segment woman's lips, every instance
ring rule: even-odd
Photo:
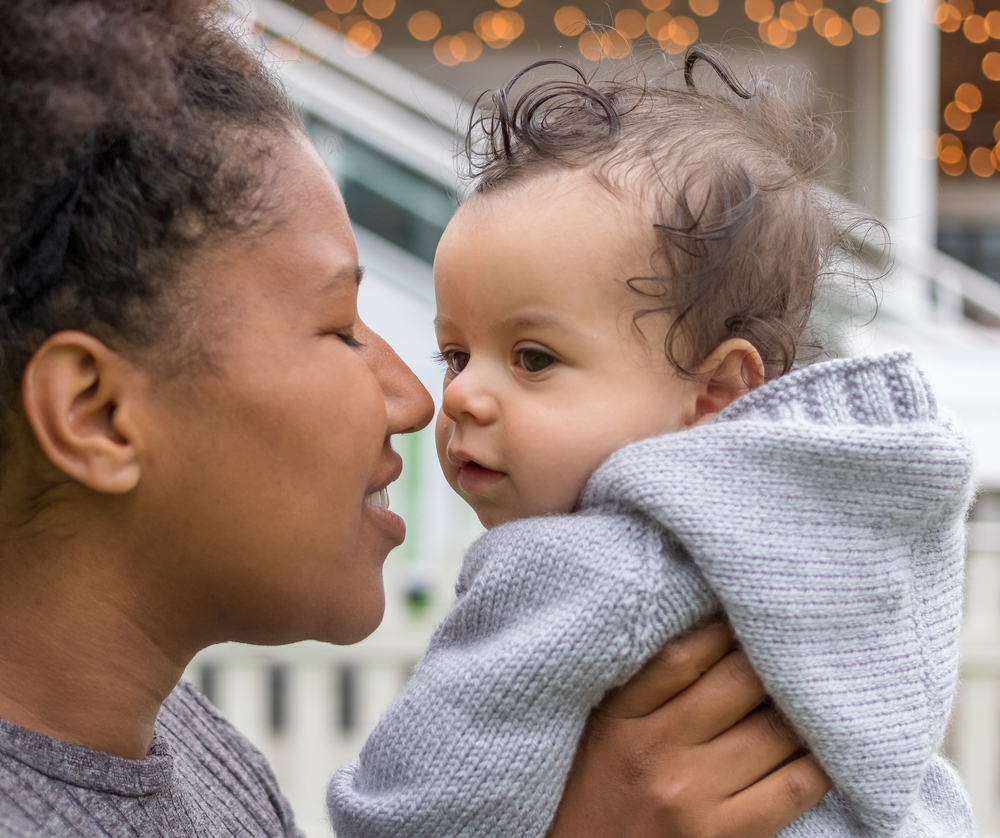
[[[389,510],[389,500],[387,488],[372,493],[365,497],[364,507],[366,512],[374,521],[377,526],[397,545],[401,544],[404,540],[406,531],[405,523],[399,515]]]
[[[457,482],[463,491],[474,494],[486,494],[506,476],[504,472],[497,471],[483,467],[477,463],[470,461],[462,464],[458,473]]]

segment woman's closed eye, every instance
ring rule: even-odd
[[[468,363],[470,357],[469,353],[453,349],[446,349],[436,353],[432,356],[436,362],[445,366],[448,373],[455,375],[459,374],[465,367]]]
[[[355,348],[361,348],[365,345],[359,341],[351,334],[336,332],[336,336],[342,340],[348,347]]]

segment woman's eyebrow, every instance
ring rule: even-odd
[[[353,279],[356,287],[361,285],[365,270],[363,266],[358,264],[344,267],[335,273],[332,279],[323,286],[320,290],[322,294],[328,294],[337,292],[343,290],[343,284]]]

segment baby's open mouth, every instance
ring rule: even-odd
[[[461,465],[458,475],[458,484],[464,491],[476,494],[484,494],[490,490],[506,476],[504,472],[490,469],[474,461],[467,461]]]

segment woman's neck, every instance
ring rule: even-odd
[[[85,532],[77,531],[65,539],[10,539],[0,544],[0,718],[45,735],[131,759],[143,759],[149,752],[158,711],[196,650],[185,653],[171,647],[156,629],[156,609],[121,569],[136,565],[123,552],[125,545],[89,544]]]

